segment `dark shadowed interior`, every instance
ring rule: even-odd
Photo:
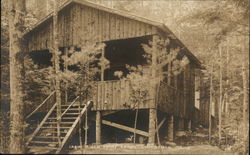
[[[142,46],[142,44],[148,44],[149,40],[150,40],[151,36],[145,36],[143,37],[133,38],[127,39],[117,40],[105,42],[106,46],[105,51],[105,56],[110,62],[110,68],[106,69],[104,76],[105,74],[104,80],[118,80],[118,77],[114,76],[115,71],[122,71],[125,76],[129,73],[128,69],[126,68],[126,64],[131,66],[144,65],[146,64],[146,60],[143,56],[145,52]]]

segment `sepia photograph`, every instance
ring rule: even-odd
[[[166,154],[249,155],[249,28],[250,0],[244,0],[1,0],[1,53],[0,154]]]

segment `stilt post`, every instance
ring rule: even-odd
[[[171,117],[169,118],[167,123],[168,125],[168,141],[173,142],[174,138],[174,117],[173,116],[169,116]]]
[[[149,136],[148,145],[155,145],[155,137],[156,121],[156,109],[151,108],[150,110],[149,108]]]
[[[101,144],[101,112],[100,111],[96,111],[96,144],[99,144],[97,145]]]

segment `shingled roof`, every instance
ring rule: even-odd
[[[59,7],[58,11],[60,11],[66,7],[74,3],[86,6],[100,10],[105,12],[114,14],[128,18],[134,20],[151,25],[157,28],[167,35],[171,35],[172,38],[176,40],[175,41],[185,49],[185,53],[189,58],[189,59],[193,60],[198,67],[201,67],[201,63],[188,49],[174,34],[166,25],[160,22],[151,20],[146,18],[141,17],[136,15],[134,15],[128,12],[115,9],[107,7],[93,3],[88,1],[82,0],[68,0],[60,6]],[[50,14],[49,14],[44,18],[37,22],[37,23],[24,33],[24,36],[26,36],[39,26],[45,22],[49,20],[53,19],[53,12],[52,10]]]

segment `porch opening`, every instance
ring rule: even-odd
[[[126,65],[134,66],[141,65],[146,65],[147,61],[146,62],[146,58],[144,58],[144,54],[145,54],[142,44],[148,44],[149,40],[151,40],[152,36],[143,36],[143,37],[124,39],[105,42],[106,45],[105,50],[105,58],[109,60],[110,62],[110,68],[106,69],[104,73],[104,79],[105,81],[110,80],[118,80],[120,79],[113,74],[117,71],[121,71],[123,72],[123,76],[126,76],[129,72],[127,68],[126,69]]]

